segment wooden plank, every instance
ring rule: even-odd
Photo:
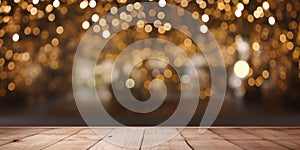
[[[226,139],[232,140],[237,139],[237,140],[240,139],[261,139],[261,138],[256,136],[252,134],[250,134],[240,129],[236,129],[234,128],[230,129],[218,128],[213,128],[215,129],[210,129],[210,131],[211,131],[222,137]]]
[[[10,131],[4,134],[0,134],[0,139],[6,139],[4,140],[8,139],[19,138],[24,136],[28,136],[39,133],[40,132],[45,131],[50,129],[34,128],[29,128],[25,130],[24,129],[20,129],[19,131],[19,129]]]
[[[121,147],[117,145],[115,145],[105,140],[102,140],[96,144],[89,149],[90,150],[136,150],[137,148],[136,149],[132,148]]]
[[[102,149],[106,150],[117,149],[133,149],[135,150],[140,148],[141,147],[142,139],[143,141],[144,128],[116,128],[106,136],[105,137],[105,138],[90,148],[91,150]]]
[[[183,137],[179,134],[178,130],[174,128],[151,128],[145,130],[143,142],[141,148],[144,150],[150,150],[165,149],[167,150],[172,149],[185,150],[189,150],[191,149],[185,141]]]
[[[269,149],[284,150],[288,148],[285,148],[279,145],[266,140],[231,140],[231,142],[245,149],[259,149],[263,150],[265,149]]]
[[[21,129],[19,128],[0,128],[0,134],[2,134],[14,131],[19,130]]]
[[[81,129],[67,128],[60,129],[62,128],[58,129],[53,129],[43,132],[36,134],[35,135],[20,139],[20,140],[4,145],[0,147],[2,149],[11,150],[20,149],[27,150],[36,149],[40,149],[47,146],[57,142],[76,132],[77,132]]]
[[[296,137],[300,138],[300,128],[280,128],[282,131],[287,133],[288,134],[298,136]]]
[[[101,138],[101,139],[103,138],[114,129],[112,128],[95,128],[89,127],[91,128],[88,128],[79,133],[80,134],[89,134],[87,135],[92,134],[94,134]]]
[[[171,140],[169,141],[168,141],[164,143],[157,146],[152,147],[142,148],[142,150],[171,150],[169,149],[176,150],[191,150],[191,149],[184,140]]]
[[[62,135],[71,135],[75,133],[76,132],[78,132],[84,128],[80,128],[66,127],[62,127],[58,128],[51,128],[50,130],[44,131],[38,134],[47,134]]]
[[[101,138],[93,133],[90,129],[83,129],[83,130],[63,140],[59,142],[49,146],[43,149],[48,150],[67,149],[78,150],[87,149],[97,142]],[[105,130],[104,128],[103,130]]]
[[[31,128],[29,128],[25,130],[23,129],[19,129],[13,130],[3,134],[0,134],[0,145],[3,145],[11,142],[16,142],[23,138],[34,135],[40,132],[45,131],[50,129]],[[1,149],[1,146],[0,147]]]
[[[109,128],[93,128],[93,131],[88,128],[70,127],[61,127],[57,128],[41,127],[32,128],[28,127],[22,128],[0,128],[0,144],[2,143],[0,149],[76,149],[90,149],[94,150],[99,149],[129,149],[128,147],[134,147],[130,149],[140,149],[146,150],[159,149],[242,149],[300,149],[300,128],[270,128],[266,127],[262,128],[254,127],[256,128],[212,128],[203,134],[199,133],[197,128],[190,128],[184,129],[176,136],[176,128],[162,128],[158,130],[155,130],[151,128],[143,129],[145,128],[128,128],[118,128],[113,130]],[[160,141],[175,133],[175,137],[154,147],[148,147],[150,146],[160,142]],[[114,142],[124,146],[120,147],[111,143]],[[94,131],[99,135],[100,136],[95,135]],[[100,137],[104,137],[103,141]]]
[[[195,128],[186,128],[188,129],[183,129],[183,131],[181,131],[181,134],[188,143],[193,149],[222,149],[237,150],[241,149],[241,148],[225,140],[225,139],[218,135],[208,130],[206,132],[202,133],[199,132],[199,129]]]
[[[211,139],[207,140],[203,139],[190,139],[188,140],[187,140],[189,144],[194,149],[214,149],[231,150],[241,150],[241,148],[225,140],[215,139]]]
[[[272,142],[280,145],[290,149],[300,149],[300,140],[291,140],[280,139],[276,140],[272,140]]]
[[[243,128],[243,130],[256,136],[260,137],[264,139],[270,140],[283,139],[299,139],[299,136],[298,136],[291,134],[290,134],[279,129],[270,129],[266,128],[254,129]]]
[[[285,135],[289,135],[289,136],[294,138],[295,139],[291,139],[283,138],[285,139],[280,138],[270,139],[270,141],[272,141],[274,143],[278,144],[287,148],[294,149],[300,149],[300,128],[278,128],[280,129],[276,130],[277,132],[279,130],[281,133],[281,135],[283,131]]]
[[[186,128],[181,131],[181,135],[186,139],[193,139],[204,140],[219,139],[223,139],[223,138],[208,130],[205,131],[207,132],[201,133],[200,133],[198,128]]]

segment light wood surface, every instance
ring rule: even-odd
[[[162,128],[158,129],[137,127],[138,128],[95,128],[91,129],[87,127],[0,127],[0,150],[14,150],[18,149],[31,150],[38,150],[42,149],[49,150],[83,150],[81,149],[98,150],[106,149],[108,150],[129,149],[136,150],[140,149],[145,150],[164,150],[173,149],[177,150],[210,149],[227,149],[231,150],[250,149],[300,149],[300,127],[214,127],[210,128],[204,133],[199,132],[199,129],[191,127],[183,129],[173,128]],[[169,140],[164,141],[168,137],[174,137]],[[124,145],[121,148],[118,144]]]

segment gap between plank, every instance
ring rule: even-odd
[[[283,147],[287,149],[292,149],[276,142],[265,138],[261,136],[255,134],[247,131],[248,130],[243,129],[239,129],[245,132],[258,137],[262,139],[270,142],[276,145],[282,146]],[[273,129],[271,128],[264,128],[267,129]]]
[[[41,149],[41,150],[49,147],[64,140],[67,138],[68,138],[78,133],[84,129],[85,128],[82,128],[78,130],[78,131],[73,133],[68,136],[66,136],[66,137],[59,140],[53,143],[42,148]]]
[[[19,138],[15,137],[17,138],[14,138],[6,143],[0,144],[0,149],[1,147],[2,146],[15,142],[14,141],[23,139],[29,137],[39,134],[39,133],[47,131],[53,129],[51,128],[50,128],[46,130],[42,130],[36,133],[23,136]]]
[[[179,133],[182,138],[183,138],[185,142],[191,150],[195,150],[194,149],[190,144],[185,138],[180,131],[183,131],[184,129],[184,128],[180,130],[178,129],[176,129]]]

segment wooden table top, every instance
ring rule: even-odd
[[[65,150],[77,150],[88,149],[92,150],[99,149],[106,149],[110,150],[117,149],[128,149],[130,148],[119,147],[108,142],[107,139],[111,138],[115,138],[122,141],[125,146],[132,147],[136,147],[130,149],[176,149],[180,150],[199,149],[228,149],[232,150],[237,149],[300,149],[300,127],[211,127],[204,133],[199,132],[198,128],[189,127],[182,130],[172,139],[157,146],[148,148],[148,146],[160,140],[165,135],[179,130],[175,128],[164,128],[160,131],[151,132],[151,129],[137,128],[141,130],[130,133],[124,132],[124,128],[119,128],[115,129],[109,128],[97,128],[97,132],[101,137],[97,136],[93,131],[87,127],[0,127],[0,150],[23,149],[33,150],[37,149],[56,150],[62,149]],[[121,130],[123,136],[115,134]]]

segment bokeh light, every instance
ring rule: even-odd
[[[246,61],[240,60],[236,62],[234,66],[234,72],[236,75],[237,76],[241,78],[245,78],[248,74],[249,72],[249,68],[250,70],[248,63]]]
[[[42,0],[15,0],[11,1],[1,1],[0,6],[0,51],[0,95],[1,99],[9,100],[15,93],[24,93],[29,97],[45,100],[49,96],[67,95],[72,92],[71,83],[71,70],[74,56],[77,46],[85,32],[90,28],[104,38],[112,38],[112,45],[106,48],[116,53],[108,53],[99,57],[107,62],[114,61],[119,52],[134,41],[149,38],[158,38],[171,41],[183,49],[196,64],[202,67],[198,71],[202,79],[201,84],[200,99],[209,98],[211,89],[209,71],[204,57],[195,55],[197,51],[201,51],[194,42],[185,35],[173,29],[174,25],[163,21],[167,15],[154,9],[148,12],[143,12],[141,3],[124,0],[113,1],[109,0],[100,1],[92,0],[54,0],[50,1]],[[227,88],[233,93],[244,96],[249,92],[256,90],[266,93],[273,91],[284,94],[290,95],[299,101],[300,59],[300,2],[296,0],[285,1],[275,0],[220,0],[216,1],[210,0],[198,0],[194,1],[184,0],[176,0],[172,1],[158,0],[157,2],[160,7],[165,7],[167,3],[189,10],[192,14],[193,18],[201,20],[205,24],[195,28],[203,33],[211,32],[218,42],[223,54],[228,75],[228,79],[233,83]],[[153,78],[160,79],[173,84],[178,84],[179,78],[171,68],[167,67],[153,71],[149,66],[143,63],[138,66],[140,70],[132,80],[128,81],[130,86],[123,85],[130,88],[141,86],[140,93],[145,93],[145,88],[149,89],[151,79],[149,74],[156,74]],[[109,12],[115,15],[123,5],[129,12],[121,12],[117,18],[100,18]],[[142,19],[147,13],[156,19],[154,24],[149,24]],[[185,60],[179,55],[174,61],[175,66],[183,67]],[[113,38],[110,31],[114,27],[124,30]],[[109,85],[108,77],[104,76],[99,82],[95,81],[95,85],[102,84]],[[133,53],[137,62],[140,55],[145,55],[152,50],[143,49],[143,54]],[[140,18],[135,27],[129,27],[128,23],[135,18]],[[109,99],[113,97],[108,88],[103,92]],[[106,75],[104,69],[100,69],[99,74]],[[182,15],[182,11],[178,10],[177,15]],[[101,66],[105,68],[110,66],[106,64]],[[183,26],[182,29],[188,31],[187,27]],[[172,90],[179,90],[175,86]],[[23,98],[24,101],[31,98]]]

